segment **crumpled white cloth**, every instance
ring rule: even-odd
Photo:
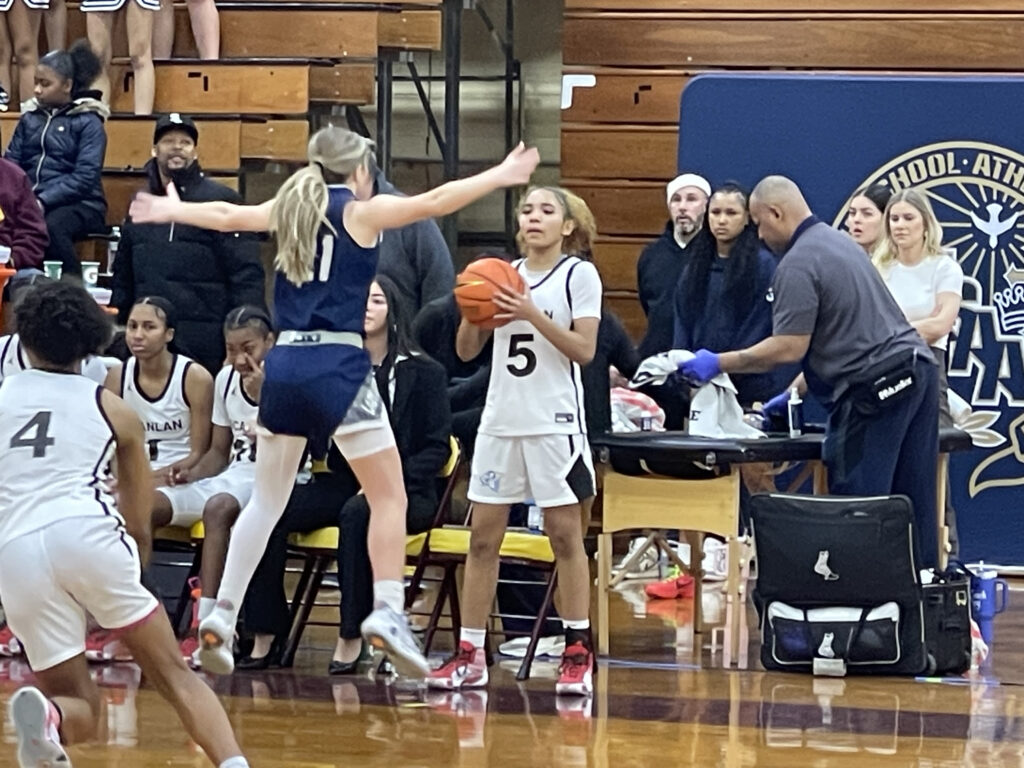
[[[764,433],[748,424],[743,418],[743,411],[737,400],[737,391],[727,374],[721,373],[700,388],[691,388],[690,412],[687,421],[687,434],[717,438],[752,438],[765,437]],[[629,384],[630,388],[636,389],[649,384],[655,385],[664,384],[670,376],[677,371],[679,364],[693,358],[693,353],[686,350],[671,350],[646,358],[641,364]]]

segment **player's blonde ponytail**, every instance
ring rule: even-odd
[[[311,280],[319,230],[321,224],[336,232],[335,228],[327,218],[328,192],[325,171],[346,180],[360,165],[370,168],[374,142],[346,129],[331,125],[315,133],[309,141],[307,153],[309,164],[288,178],[275,196],[270,218],[270,231],[276,235],[278,248],[274,266],[293,284],[300,286]]]

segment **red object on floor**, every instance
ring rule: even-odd
[[[658,599],[668,599],[691,598],[695,593],[695,581],[693,577],[687,574],[680,575],[646,585],[645,592],[648,597]]]

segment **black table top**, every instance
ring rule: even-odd
[[[726,439],[692,436],[680,431],[652,432],[611,433],[591,438],[591,444],[616,471],[626,474],[663,474],[688,477],[704,477],[719,474],[733,464],[771,462],[820,460],[824,434],[816,432],[792,439],[788,435],[770,434],[766,438]],[[940,429],[940,450],[945,453],[971,449],[971,438],[965,431],[954,429]]]

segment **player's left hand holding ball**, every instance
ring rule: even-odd
[[[523,292],[518,292],[506,286],[502,286],[495,291],[492,300],[501,312],[495,315],[495,320],[524,320],[532,322],[539,312],[538,308],[532,301],[529,287],[524,285]]]
[[[166,196],[159,196],[143,191],[138,192],[131,202],[129,210],[129,217],[136,223],[167,223],[171,221],[174,213],[181,202],[173,182],[167,184]]]
[[[695,386],[702,386],[721,373],[719,355],[704,349],[700,349],[695,353],[693,358],[679,364],[678,371],[688,382]]]

